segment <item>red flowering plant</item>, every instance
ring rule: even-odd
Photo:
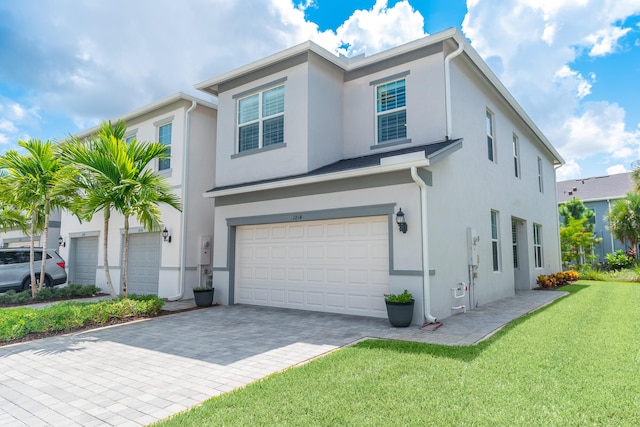
[[[536,282],[539,287],[545,289],[563,286],[576,281],[579,279],[579,273],[572,270],[567,270],[569,271],[555,273],[550,275],[538,275]]]

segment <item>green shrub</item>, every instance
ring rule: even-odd
[[[65,287],[60,287],[44,288],[38,292],[35,299],[39,301],[53,299],[62,299],[72,297],[88,297],[96,294],[100,292],[100,288],[94,285],[88,285],[70,284]],[[30,288],[29,290],[18,292],[14,290],[10,290],[4,293],[0,293],[0,304],[23,304],[32,299]]]
[[[141,297],[137,299],[125,298],[114,300],[106,300],[88,303],[75,302],[71,301],[57,304],[41,309],[34,309],[22,307],[18,308],[8,308],[0,310],[0,342],[5,342],[20,338],[32,333],[67,331],[89,325],[99,325],[104,324],[114,319],[123,319],[131,317],[152,317],[158,315],[165,301],[154,295]]]
[[[580,271],[580,278],[584,280],[603,281],[607,281],[607,274],[597,269],[595,269],[590,267],[586,267]]]
[[[627,268],[631,268],[635,263],[634,258],[625,254],[622,250],[618,250],[614,253],[611,253],[606,255],[605,257],[609,270],[618,271]]]
[[[405,289],[403,293],[399,294],[384,294],[385,300],[385,301],[389,302],[400,303],[408,303],[414,301],[412,294],[408,292],[409,291]]]

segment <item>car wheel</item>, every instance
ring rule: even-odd
[[[31,290],[31,282],[30,277],[28,277],[24,279],[22,283],[22,291]]]
[[[48,276],[45,276],[45,280],[44,287],[50,288],[54,287],[53,286],[52,278]]]

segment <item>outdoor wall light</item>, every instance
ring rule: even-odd
[[[162,236],[164,241],[170,243],[172,239],[166,226],[165,226],[162,232]]]
[[[405,221],[405,215],[400,208],[398,212],[396,214],[396,222],[399,226],[399,230],[403,233],[407,233],[407,224]]]
[[[58,239],[58,245],[61,246],[66,247],[66,242],[65,244],[64,240],[62,236],[59,236]]]

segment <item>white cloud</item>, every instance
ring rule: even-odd
[[[10,99],[0,96],[0,144],[7,145],[15,142],[20,139],[28,139],[28,135],[22,130],[25,126],[31,126],[36,125],[39,118],[36,111],[25,107]]]
[[[608,175],[618,174],[628,172],[624,165],[620,164],[618,164],[610,167],[606,169],[607,176]]]
[[[581,169],[578,163],[574,160],[570,159],[561,167],[556,171],[556,180],[561,181],[565,180],[572,179],[579,177],[581,172]]]
[[[494,71],[565,158],[568,164],[558,171],[559,175],[567,176],[580,171],[577,161],[605,155],[615,159],[627,161],[639,156],[640,136],[637,130],[628,130],[625,126],[625,110],[616,103],[604,101],[594,102],[591,94],[596,82],[595,72],[577,72],[572,66],[581,55],[602,56],[618,51],[621,39],[631,30],[622,24],[628,17],[640,13],[640,2],[633,0],[518,0],[507,2],[475,0],[467,2],[468,12],[463,23],[463,30],[481,56],[486,59]]]
[[[604,153],[615,159],[628,159],[636,156],[640,147],[640,130],[630,131],[625,130],[624,120],[626,111],[616,104],[611,104],[607,102],[590,102],[584,104],[584,112],[580,115],[569,117],[562,128],[554,131],[559,139],[561,135],[566,135],[563,143],[558,145],[561,153],[568,158],[579,159],[584,159],[597,153]]]
[[[372,54],[424,36],[424,18],[419,12],[415,11],[408,1],[400,1],[389,9],[387,0],[377,0],[375,4],[371,10],[356,10],[348,20],[337,29],[336,33],[342,44],[348,45],[348,49],[341,49],[341,52],[347,55],[356,55],[363,53]]]
[[[66,130],[73,133],[107,118],[111,118],[178,91],[208,97],[192,88],[193,84],[307,40],[313,40],[329,50],[352,55],[364,52],[370,54],[424,36],[424,18],[405,0],[388,7],[387,0],[377,0],[370,10],[358,10],[336,30],[320,31],[318,25],[305,19],[304,12],[307,8],[318,7],[313,0],[254,0],[240,1],[218,0],[191,0],[188,4],[167,0],[111,0],[107,2],[88,0],[42,0],[35,4],[31,2],[0,3],[0,15],[4,17],[3,28],[12,36],[3,41],[3,59],[13,67],[0,67],[0,80],[15,87],[29,88],[29,92],[20,98],[20,104],[29,105],[32,112],[24,111],[32,119],[39,111],[43,116],[62,115],[79,129]]]
[[[593,45],[589,53],[590,56],[603,56],[612,53],[616,50],[619,40],[631,30],[630,28],[622,28],[614,26],[612,26],[600,30],[593,34],[587,35],[586,40],[588,43]]]

